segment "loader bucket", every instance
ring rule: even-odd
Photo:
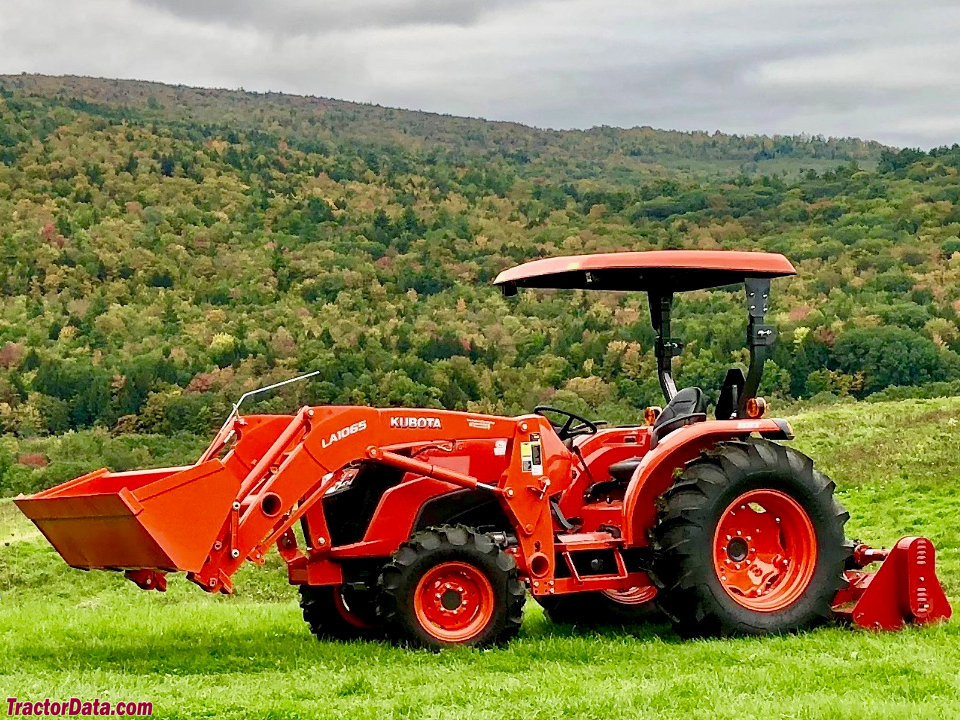
[[[68,564],[81,569],[152,569],[164,571],[199,571],[226,520],[239,488],[240,480],[215,459],[194,466],[115,473],[102,469],[31,496],[20,496],[14,501],[22,512],[30,518]]]

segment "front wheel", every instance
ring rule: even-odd
[[[411,644],[434,649],[457,645],[484,646],[504,642],[519,631],[526,592],[519,579],[514,559],[501,549],[489,536],[462,526],[437,528],[417,533],[395,553],[380,575],[380,586],[383,592],[385,617]]]
[[[843,571],[847,553],[843,528],[849,514],[833,499],[834,482],[814,469],[812,460],[796,451],[765,440],[752,440],[722,443],[689,464],[677,481],[662,497],[658,524],[655,529],[657,556],[654,573],[659,587],[658,605],[672,619],[678,632],[685,636],[751,635],[795,631],[815,625],[831,616],[832,600],[843,584]]]

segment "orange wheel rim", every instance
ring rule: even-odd
[[[781,491],[766,489],[748,491],[731,503],[721,515],[714,537],[713,559],[716,572],[723,588],[739,605],[758,612],[775,612],[785,609],[797,601],[807,588],[814,574],[817,558],[816,534],[809,516],[796,500]]]
[[[655,597],[657,592],[655,587],[651,586],[640,586],[622,590],[605,590],[601,591],[603,595],[620,604],[633,606],[640,605],[650,602]]]
[[[419,581],[414,594],[414,611],[418,621],[425,630],[439,640],[452,643],[468,641],[481,633],[492,618],[494,607],[494,593],[492,583],[480,569],[468,563],[452,561],[442,563],[430,569]]]

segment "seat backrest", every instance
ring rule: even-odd
[[[706,399],[701,389],[696,387],[688,387],[678,391],[665,407],[653,425],[653,431],[677,418],[698,413],[706,413]]]
[[[665,435],[687,424],[684,420],[688,418],[689,422],[705,419],[707,400],[701,389],[696,387],[688,387],[678,391],[663,410],[652,426],[652,438],[655,443]]]

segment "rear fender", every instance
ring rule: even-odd
[[[673,484],[677,472],[682,470],[686,464],[720,441],[742,439],[754,433],[773,439],[789,439],[793,437],[788,422],[780,419],[759,419],[755,420],[738,420],[708,421],[688,425],[672,432],[653,449],[646,454],[634,473],[626,491],[624,499],[624,521],[623,534],[627,546],[637,547],[649,544],[648,532],[657,521],[657,499]]]

